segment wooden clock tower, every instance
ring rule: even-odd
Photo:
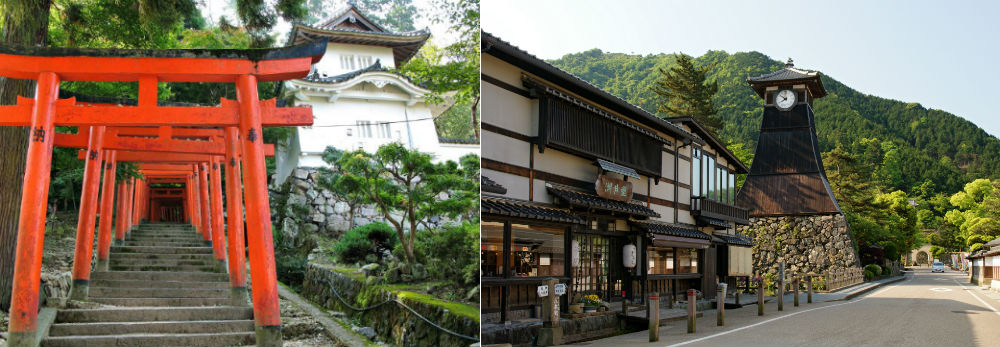
[[[756,77],[748,77],[747,81],[757,94],[766,100],[755,155],[745,182],[737,197],[737,204],[750,210],[750,217],[829,214],[842,214],[826,178],[818,145],[812,106],[813,100],[825,96],[826,92],[820,79],[820,73],[795,68],[790,58],[784,69]]]
[[[790,274],[825,271],[858,266],[858,257],[849,227],[826,178],[818,144],[812,104],[813,100],[827,95],[818,72],[796,69],[790,58],[783,69],[756,77],[748,77],[747,81],[754,91],[765,100],[759,138],[750,171],[736,199],[736,204],[749,210],[750,224],[740,230],[755,239],[759,246],[754,251],[754,269],[762,273],[777,272],[779,262],[785,262]]]

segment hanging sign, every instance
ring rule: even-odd
[[[555,283],[554,289],[555,295],[560,296],[565,294],[566,290],[566,284],[560,283],[556,284]]]
[[[595,185],[595,189],[598,196],[608,199],[627,202],[631,200],[633,195],[632,183],[620,179],[609,177],[605,175],[599,175]]]

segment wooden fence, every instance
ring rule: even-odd
[[[812,276],[814,286],[819,284],[818,292],[832,292],[850,286],[864,282],[864,268],[847,268],[839,271],[828,271],[824,273],[813,273],[805,274],[805,276]]]

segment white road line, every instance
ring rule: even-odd
[[[676,347],[706,340],[740,331],[758,326],[778,320],[794,316],[800,314],[812,311],[830,308],[845,305],[856,303],[864,300],[870,297],[881,293],[897,285],[895,284],[855,300],[821,307],[814,308],[792,313],[778,317],[772,318],[761,322],[727,331],[722,332],[700,338],[665,346],[666,347]],[[902,282],[908,282],[914,277],[912,277]]]
[[[984,305],[991,309],[995,314],[1000,315],[1000,311],[999,311],[994,307],[985,301],[983,300],[977,295],[973,293],[973,290],[969,290],[968,287],[953,279],[954,282],[964,289],[968,293]]]

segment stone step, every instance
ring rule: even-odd
[[[111,248],[111,253],[150,253],[173,254],[212,254],[212,247],[204,246],[206,247],[157,247],[135,246],[115,246]]]
[[[194,239],[203,240],[203,235],[193,232],[186,232],[184,233],[172,233],[168,234],[154,233],[135,233],[128,235],[127,239],[139,238],[148,239],[168,239],[172,238],[189,239]]]
[[[145,265],[141,264],[127,265],[120,265],[110,264],[110,271],[171,271],[194,272],[223,272],[224,270],[220,266],[212,265]]]
[[[77,335],[112,335],[135,334],[176,334],[209,333],[250,332],[254,332],[254,325],[253,320],[206,320],[204,321],[183,321],[117,322],[85,323],[63,323],[53,324],[49,333],[51,337]]]
[[[90,282],[91,288],[102,287],[125,288],[177,288],[200,289],[229,289],[231,285],[228,281],[166,281],[160,280],[156,281],[136,280],[96,280]],[[90,289],[91,293],[93,293],[93,289]]]
[[[236,346],[253,344],[255,340],[254,332],[234,332],[232,333],[171,334],[143,334],[112,336],[74,336],[52,337],[43,340],[41,346],[46,347],[56,346],[69,347],[95,347],[118,346],[202,346],[206,347],[225,346]]]
[[[118,253],[116,254],[111,254],[110,260],[125,259],[136,260],[141,259],[164,260],[207,260],[205,261],[216,260],[212,254],[171,254],[149,253]]]
[[[127,266],[140,266],[144,267],[151,266],[195,266],[199,267],[214,266],[219,266],[220,261],[213,259],[120,259],[112,258],[110,262],[111,267]]]
[[[217,281],[224,282],[228,281],[228,275],[224,273],[194,272],[170,271],[96,271],[91,274],[91,280],[132,280],[155,281],[193,281],[197,282],[210,281]]]
[[[136,288],[124,287],[120,288],[116,287],[89,287],[89,296],[92,298],[228,298],[231,291],[227,288],[218,289],[206,288],[162,288],[158,287]]]
[[[126,246],[133,246],[156,247],[204,247],[209,245],[205,242],[199,241],[193,241],[195,242],[187,241],[126,241],[121,245]]]
[[[131,298],[120,298],[98,297],[91,297],[89,301],[110,305],[117,306],[135,307],[139,306],[150,307],[165,307],[188,306],[225,306],[231,304],[231,300],[228,296],[224,298]]]
[[[253,312],[251,307],[222,306],[224,307],[122,307],[87,309],[62,309],[58,311],[56,321],[58,323],[116,322],[176,321],[225,320],[244,320],[253,319]]]

